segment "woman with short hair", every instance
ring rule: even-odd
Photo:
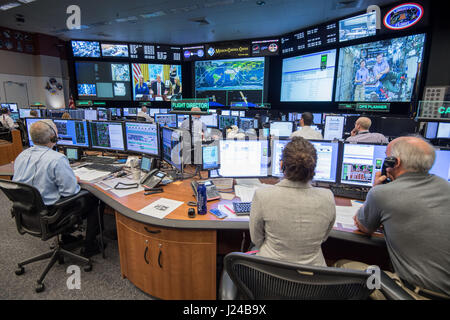
[[[321,250],[321,245],[327,238],[335,222],[336,211],[334,197],[330,190],[312,187],[311,182],[314,176],[317,162],[317,154],[313,144],[300,137],[296,137],[285,146],[282,155],[281,168],[284,174],[284,179],[276,185],[257,189],[253,198],[250,216],[250,230],[251,240],[260,251],[256,255],[294,263],[321,266],[327,266]]]

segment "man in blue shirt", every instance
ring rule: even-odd
[[[14,163],[14,174],[13,181],[19,182],[31,185],[39,191],[42,197],[44,203],[51,211],[51,206],[64,197],[72,196],[76,194],[80,191],[79,180],[75,175],[69,164],[68,159],[62,154],[52,150],[57,141],[57,129],[54,123],[50,120],[43,120],[33,123],[30,129],[30,135],[35,146],[23,151],[16,159]],[[82,254],[89,257],[100,251],[95,236],[99,233],[97,211],[98,200],[94,197],[90,195],[81,199],[75,205],[81,208],[81,214],[87,217],[87,225],[85,247]],[[72,239],[67,235],[63,235],[63,242]]]
[[[392,83],[391,81],[396,79],[396,75],[391,70],[389,64],[384,57],[382,53],[377,55],[375,64],[373,67],[373,72],[376,82],[377,80],[376,86],[383,86],[386,95],[390,97],[393,93],[399,92]],[[391,93],[391,95],[388,94]]]
[[[368,81],[369,77],[369,72],[367,68],[366,67],[366,63],[364,59],[363,58],[360,62],[360,69],[356,72],[355,83],[354,101],[365,101],[365,86]]]

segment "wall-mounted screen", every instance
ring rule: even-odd
[[[172,99],[182,99],[182,88],[181,65],[159,64],[146,64],[132,63],[133,83],[133,96],[135,101],[169,101]]]
[[[409,102],[413,92],[415,81],[420,71],[419,67],[423,60],[423,53],[425,38],[425,34],[418,34],[409,36],[379,41],[341,48],[339,58],[337,78],[336,101],[358,101]]]
[[[79,99],[100,100],[131,100],[130,83],[130,73],[129,64],[125,63],[97,62],[76,62],[75,67]]]
[[[71,41],[73,53],[74,58],[75,57],[81,57],[96,58],[100,58],[100,46],[99,42],[95,41]]]
[[[339,41],[342,42],[362,38],[376,35],[376,13],[374,10],[373,12],[364,14],[349,18],[345,19],[339,21]]]
[[[332,96],[336,58],[336,49],[319,52],[283,59],[282,66],[282,71],[281,94],[280,101],[285,102],[298,102],[302,101],[306,102],[317,101],[332,101]]]
[[[195,98],[208,98],[212,101],[214,106],[228,106],[233,102],[242,102],[249,107],[254,107],[264,102],[265,62],[264,57],[248,58],[219,60],[199,61],[195,61]]]
[[[103,43],[101,44],[102,56],[105,57],[129,57],[128,45],[126,44],[115,44]]]

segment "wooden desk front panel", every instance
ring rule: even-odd
[[[216,299],[216,230],[185,230],[164,228],[143,224],[127,218],[116,212],[117,228],[122,276],[127,278],[142,290],[157,298],[166,299]],[[157,233],[150,233],[146,230],[153,232],[161,231]]]

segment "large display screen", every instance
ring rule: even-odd
[[[233,102],[243,102],[245,106],[252,107],[262,103],[264,99],[265,62],[264,57],[259,57],[255,58],[228,59],[222,60],[195,61],[195,98],[209,98],[215,106],[229,106]]]
[[[336,58],[336,49],[325,51],[299,56],[283,59],[282,66],[282,71],[281,94],[280,101],[285,102],[298,102],[302,101],[306,102],[315,101],[332,101],[332,96]]]
[[[76,62],[75,65],[78,93],[79,99],[100,100],[131,100],[130,83],[130,75],[129,64],[123,63],[99,62]]]
[[[376,35],[376,13],[374,10],[373,12],[360,15],[339,21],[339,41],[342,42],[362,38]]]
[[[100,58],[100,46],[99,42],[93,41],[72,41],[71,44],[72,44],[73,56],[77,57]]]
[[[126,44],[111,44],[103,43],[101,44],[102,56],[105,57],[129,57],[128,45]]]
[[[337,78],[336,101],[358,101],[409,102],[413,92],[415,81],[420,71],[419,67],[422,63],[425,38],[425,33],[409,36],[379,41],[341,48],[339,58]]]
[[[182,88],[181,65],[159,64],[146,64],[132,63],[133,83],[133,97],[135,101],[169,101],[172,99],[182,99]]]

